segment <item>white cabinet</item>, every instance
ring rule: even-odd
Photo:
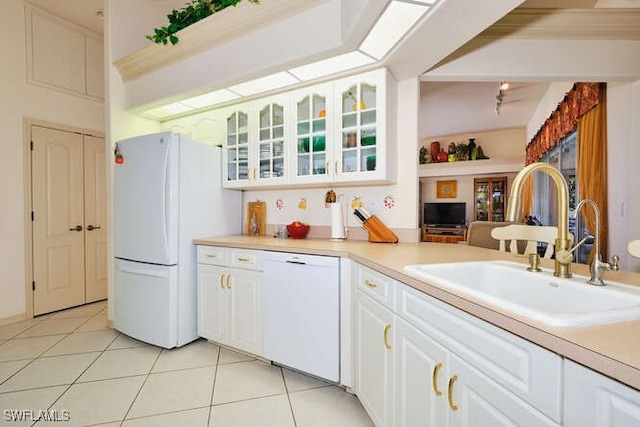
[[[269,97],[230,107],[222,111],[226,121],[224,140],[224,186],[231,188],[277,187],[288,184],[305,185],[392,182],[391,170],[395,160],[391,155],[389,140],[393,130],[394,85],[387,69],[379,69],[362,74]]]
[[[449,360],[449,353],[445,348],[397,316],[395,322],[396,330],[395,335],[396,361],[394,370],[396,385],[395,401],[396,413],[396,426],[447,426],[448,409],[445,402],[447,392]]]
[[[262,354],[261,285],[262,279],[260,252],[255,251],[198,246],[198,335],[210,340],[258,355]]]
[[[564,368],[564,426],[569,427],[635,427],[640,426],[640,392],[571,361],[565,359]]]
[[[373,421],[378,426],[391,426],[393,421],[394,397],[393,371],[394,367],[394,339],[395,329],[393,323],[393,313],[371,299],[361,291],[357,291],[355,313],[355,322],[356,326],[355,335],[355,391],[361,403]]]
[[[354,352],[355,392],[377,426],[470,426],[474,427],[515,426],[559,426],[561,419],[561,357],[449,306],[363,266],[356,266],[356,304]]]

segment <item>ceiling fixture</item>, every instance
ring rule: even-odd
[[[509,83],[504,81],[502,81],[500,85],[500,90],[507,90],[509,87]]]
[[[504,94],[502,90],[499,90],[499,91],[496,97],[495,98],[496,103],[495,105],[495,109],[496,115],[500,115],[500,111],[504,98]]]

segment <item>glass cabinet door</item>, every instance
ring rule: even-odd
[[[487,221],[489,218],[489,181],[481,180],[476,179],[474,183],[475,191],[475,220],[482,221]]]
[[[341,122],[342,136],[340,173],[350,173],[368,171],[375,171],[377,166],[377,119],[376,86],[365,83],[357,83],[342,92],[342,113]]]
[[[259,129],[258,152],[258,179],[265,179],[283,177],[285,173],[284,150],[284,109],[282,105],[275,103],[270,103],[259,111]]]
[[[505,215],[505,203],[506,181],[500,180],[491,181],[491,196],[492,198],[491,203],[492,213],[491,220],[500,222],[504,221]]]
[[[227,169],[227,181],[245,181],[249,179],[249,154],[248,113],[241,111],[235,111],[227,117],[226,147]]]
[[[296,177],[306,177],[324,175],[328,174],[327,168],[328,164],[327,127],[326,119],[327,111],[327,101],[326,97],[316,94],[310,94],[299,100],[296,105]]]
[[[496,221],[501,222],[505,220],[505,216],[507,195],[507,177],[497,177],[493,178],[474,178],[474,185],[475,221]]]

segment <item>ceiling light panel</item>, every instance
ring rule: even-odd
[[[293,85],[300,82],[297,78],[287,72],[281,72],[229,87],[228,89],[242,96],[248,96]]]
[[[170,104],[153,109],[145,111],[144,114],[151,116],[158,119],[163,119],[175,115],[187,112],[193,110],[193,107],[188,106],[183,104],[179,102],[174,103]]]
[[[290,73],[302,81],[306,81],[322,77],[357,68],[375,62],[373,58],[357,51],[333,57],[289,70]]]
[[[430,8],[430,4],[424,3],[425,4],[408,3],[401,1],[393,0],[387,7],[367,36],[360,46],[361,51],[379,60],[383,58],[425,13]]]
[[[240,96],[226,89],[222,89],[191,98],[180,101],[180,103],[191,107],[192,108],[197,109],[211,106],[236,99],[238,99]]]

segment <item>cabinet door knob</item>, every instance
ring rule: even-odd
[[[442,368],[443,364],[441,363],[437,363],[434,368],[433,370],[432,377],[432,386],[434,391],[437,396],[441,396],[442,395],[442,391],[438,390],[437,385],[437,378],[439,370]]]
[[[96,230],[102,228],[99,226],[95,226],[91,224],[90,224],[88,225],[87,225],[86,229],[89,231]]]
[[[372,282],[367,279],[366,278],[364,282],[365,284],[365,285],[372,288],[376,288],[377,286],[378,285]]]
[[[225,276],[225,274],[221,274],[220,277],[220,285],[221,289],[224,289],[224,285],[223,281]]]
[[[391,349],[391,346],[388,341],[388,333],[391,327],[391,325],[389,324],[385,326],[383,334],[383,338],[384,344],[387,349]]]
[[[81,225],[77,225],[74,227],[69,229],[69,231],[76,231],[78,232],[83,230],[83,227]]]
[[[448,403],[451,410],[456,411],[458,410],[458,406],[453,403],[453,387],[454,383],[458,380],[458,377],[459,376],[455,375],[450,378],[448,386]]]
[[[226,285],[227,289],[231,289],[231,282],[230,284],[231,275],[229,274],[228,273],[226,281]]]

